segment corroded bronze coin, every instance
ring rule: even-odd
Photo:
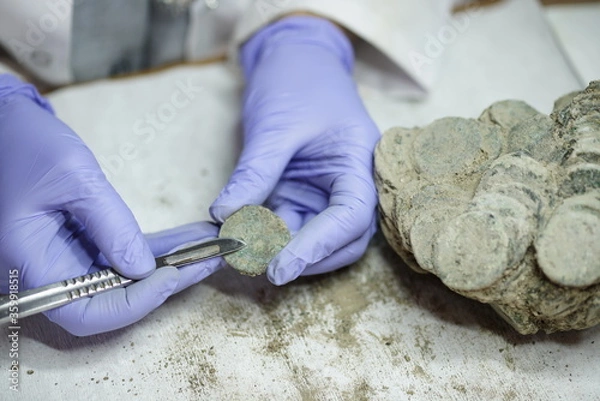
[[[291,236],[285,222],[278,216],[267,208],[255,205],[250,205],[243,207],[228,218],[223,224],[220,230],[219,237],[224,238],[234,238],[244,241],[247,245],[243,250],[223,256],[227,263],[242,274],[253,276],[264,274],[270,262],[285,246],[290,241]]]

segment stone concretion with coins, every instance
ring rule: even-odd
[[[380,218],[382,229],[389,243],[405,262],[416,270],[436,274],[451,290],[490,305],[521,334],[531,334],[541,330],[548,332],[587,328],[600,323],[600,81],[594,81],[583,91],[566,95],[557,100],[550,116],[542,114],[523,102],[511,100],[494,103],[477,119],[443,118],[421,128],[392,128],[384,134],[375,152],[375,174],[379,197]]]

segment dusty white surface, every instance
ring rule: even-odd
[[[172,299],[138,324],[113,333],[76,339],[37,315],[23,320],[20,339],[21,392],[15,395],[8,390],[8,371],[0,399],[121,399],[135,396],[144,400],[154,399],[427,400],[511,400],[515,399],[592,400],[600,396],[600,328],[556,335],[519,336],[484,305],[463,298],[447,290],[435,278],[411,273],[378,237],[363,260],[347,270],[321,277],[301,280],[283,288],[273,287],[262,278],[248,278],[226,269]],[[241,86],[222,64],[205,67],[181,67],[143,77],[94,83],[57,91],[49,96],[59,113],[85,140],[102,161],[116,155],[126,141],[133,144],[137,154],[106,172],[147,232],[208,218],[207,208],[228,177],[239,151],[239,97]],[[423,124],[445,115],[475,116],[492,102],[506,97],[522,98],[546,113],[557,95],[582,87],[569,69],[542,18],[530,2],[517,0],[485,10],[458,40],[446,48],[447,67],[434,94],[425,102],[409,104],[366,89],[363,93],[369,108],[380,127]],[[151,137],[136,135],[135,127],[168,103],[182,81],[202,86],[202,92]],[[7,360],[7,341],[0,343],[1,360]]]

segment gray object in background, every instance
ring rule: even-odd
[[[425,127],[412,129],[396,128],[387,131],[376,149],[375,164],[383,232],[393,248],[414,270],[434,273],[453,291],[493,306],[498,313],[522,334],[532,334],[541,329],[549,332],[588,328],[600,323],[600,81],[594,81],[584,91],[564,96],[558,100],[550,118],[520,101],[497,102],[484,111],[479,119],[449,118],[440,119]]]

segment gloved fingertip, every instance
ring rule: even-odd
[[[206,274],[205,278],[213,274],[219,270],[224,268],[227,264],[225,260],[221,257],[219,258],[215,258],[211,260],[209,260],[205,269],[206,270]]]
[[[107,257],[115,269],[127,277],[138,280],[148,277],[154,272],[156,265],[155,259],[148,243],[142,233],[138,232],[128,246],[122,251]]]
[[[219,198],[209,207],[209,212],[212,218],[218,223],[222,223],[235,211],[232,207],[225,204],[221,203]]]
[[[177,287],[173,293],[177,293],[189,287],[198,283],[222,268],[224,261],[220,258],[213,258],[199,263],[183,267],[179,269],[180,275],[180,279]]]
[[[232,214],[245,205],[254,204],[262,204],[271,192],[277,180],[270,178],[265,178],[265,173],[248,173],[254,169],[248,169],[243,173],[239,173],[230,181],[210,207],[209,212],[215,221],[222,223]],[[259,179],[254,177],[262,177]]]
[[[155,292],[160,296],[158,297],[163,300],[160,303],[173,294],[177,287],[179,283],[180,273],[176,267],[167,266],[156,270],[154,274],[151,277],[155,285]]]
[[[73,315],[73,311],[83,311],[91,300],[90,298],[84,298],[77,301],[80,305],[75,305],[75,303],[65,306],[47,311],[43,313],[49,321],[61,327],[72,335],[80,337],[96,334],[98,333],[82,324],[81,323],[81,316],[77,315],[78,314]],[[65,312],[66,309],[69,312]]]
[[[100,266],[111,266],[111,264],[103,253],[99,253],[94,261],[94,264]]]
[[[226,262],[224,258],[220,258],[219,264],[218,265],[215,271],[215,272],[221,269],[223,269],[229,266],[227,262]]]
[[[288,251],[284,250],[269,263],[267,271],[267,276],[270,282],[278,286],[284,285],[294,280],[299,277],[301,273],[308,267],[306,262],[296,257]]]

